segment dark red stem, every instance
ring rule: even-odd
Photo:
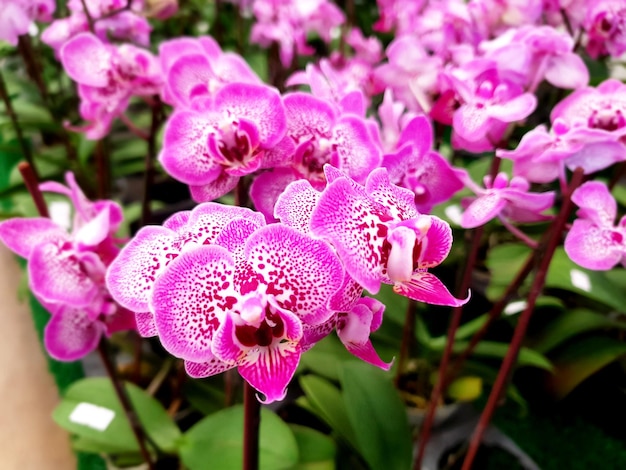
[[[561,240],[561,235],[572,209],[571,194],[583,181],[584,174],[582,168],[577,168],[573,175],[571,182],[564,197],[561,210],[549,229],[551,236],[545,250],[542,255],[540,264],[529,293],[527,306],[521,314],[502,365],[476,428],[473,433],[465,459],[461,470],[470,470],[479,448],[484,434],[503,393],[510,379],[511,373],[517,361],[518,354],[537,300],[543,289],[550,264],[555,251]]]
[[[5,106],[6,111],[11,121],[21,147],[23,155],[30,167],[32,172],[36,175],[36,170],[32,154],[30,149],[24,138],[24,136],[16,114],[12,105],[4,79],[0,72],[0,96]]]
[[[47,206],[40,189],[39,188],[39,182],[32,166],[26,162],[22,162],[18,164],[18,168],[21,174],[27,188],[41,217],[49,217]]]
[[[256,391],[248,382],[244,381],[244,423],[243,446],[243,470],[258,470],[259,466],[259,441],[260,419],[260,404],[256,396]]]

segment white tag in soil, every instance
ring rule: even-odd
[[[89,403],[81,402],[73,410],[69,417],[70,421],[77,424],[81,424],[100,431],[105,431],[115,416],[115,411]]]

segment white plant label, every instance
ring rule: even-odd
[[[591,282],[588,274],[582,271],[573,268],[570,272],[570,278],[573,286],[586,292],[591,292]]]
[[[100,431],[104,431],[115,417],[115,413],[113,410],[89,403],[81,402],[74,409],[69,416],[69,420],[74,423],[84,425]]]

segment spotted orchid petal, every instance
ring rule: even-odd
[[[246,219],[257,226],[261,226],[265,225],[264,217],[260,214],[253,211],[247,208],[232,206],[209,202],[198,205],[194,208],[189,216],[187,225],[187,229],[200,245],[213,244],[223,229],[232,221],[236,219]]]
[[[380,150],[373,142],[367,127],[362,119],[351,115],[346,115],[339,119],[332,130],[332,141],[334,152],[331,157],[330,162],[333,166],[341,168],[349,174],[352,178],[358,182],[364,182],[372,170],[380,166],[382,162],[382,156]]]
[[[393,290],[398,294],[402,295],[414,300],[435,305],[451,306],[455,307],[463,305],[469,300],[469,296],[465,299],[458,299],[453,296],[439,279],[431,273],[424,271],[418,271],[413,274],[412,278],[408,281],[394,284]]]
[[[81,310],[69,307],[65,307],[51,317],[44,331],[44,344],[50,356],[57,360],[69,362],[80,359],[96,349],[105,329],[104,324],[98,321],[90,319],[88,314]]]
[[[173,355],[194,362],[208,362],[213,356],[210,349],[213,336],[219,326],[224,313],[232,308],[237,294],[233,287],[234,260],[227,250],[217,246],[203,246],[183,253],[173,261],[155,282],[151,300],[151,310],[154,314],[155,324],[164,348]]]
[[[191,102],[192,98],[210,94],[209,83],[214,76],[209,59],[203,54],[188,54],[180,57],[173,63],[168,73],[167,82],[170,91],[177,101],[188,106]]]
[[[28,265],[28,269],[31,288],[36,295],[49,302],[55,302],[78,307],[85,307],[90,305],[96,298],[100,291],[100,287],[84,272],[83,266],[71,250],[64,250],[63,245],[58,243],[44,243],[36,246],[31,253]]]
[[[321,137],[330,138],[332,129],[336,118],[335,110],[326,102],[316,98],[308,94],[300,92],[297,92],[285,95],[284,99],[287,121],[287,134],[293,138],[297,143],[316,137]]]
[[[38,245],[49,242],[55,242],[70,241],[66,232],[49,218],[12,218],[0,223],[0,240],[10,249],[20,256],[28,259],[33,249]]]
[[[419,214],[415,205],[415,194],[411,191],[407,189],[399,187],[390,183],[389,177],[385,168],[378,168],[370,173],[367,179],[365,186],[368,195],[374,200],[387,208],[390,214],[396,219],[405,220],[417,217]]]
[[[295,313],[304,322],[311,324],[321,323],[328,319],[333,312],[328,307],[328,301],[343,283],[344,271],[339,259],[330,246],[322,240],[316,240],[291,228],[277,224],[273,224],[259,229],[249,238],[245,250],[245,255],[255,272],[259,274],[267,288],[268,295],[273,295],[281,307]]]
[[[121,306],[140,313],[149,311],[149,301],[154,283],[170,261],[176,258],[180,252],[174,248],[174,243],[177,239],[177,234],[171,230],[156,226],[146,226],[139,230],[109,267],[106,276],[106,284],[111,294]]]
[[[212,201],[227,194],[236,187],[241,177],[230,175],[226,173],[222,173],[213,182],[200,186],[190,185],[189,189],[192,199],[197,202],[205,202]]]
[[[321,193],[315,189],[307,180],[297,180],[288,185],[282,194],[279,196],[274,209],[274,216],[279,219],[284,224],[304,233],[310,233],[310,223],[312,214],[320,199]]]
[[[184,361],[185,370],[190,377],[195,378],[204,378],[222,373],[235,367],[237,365],[227,363],[215,357],[200,363],[189,361]]]
[[[313,234],[330,240],[343,262],[348,273],[360,284],[371,293],[378,293],[383,276],[382,272],[383,248],[388,228],[385,223],[393,219],[384,206],[367,197],[364,190],[356,187],[344,176],[332,182],[321,195],[320,200],[312,215],[311,226]]]
[[[80,33],[69,40],[64,44],[60,51],[60,59],[67,74],[78,83],[94,87],[106,87],[109,83],[109,73],[111,69],[111,64],[112,54],[110,48],[94,35],[90,33]]]
[[[137,330],[141,337],[147,338],[157,336],[157,332],[153,314],[150,312],[136,312],[135,317]]]
[[[442,263],[448,255],[451,249],[453,240],[451,226],[436,216],[428,216],[430,220],[429,228],[424,237],[420,240],[419,251],[417,258],[417,265],[418,269],[426,269],[435,267]]]
[[[617,214],[617,204],[606,185],[600,182],[595,181],[591,181],[585,183],[575,190],[572,196],[572,200],[579,208],[577,213],[578,217],[588,219],[600,226],[613,225]]]
[[[192,211],[181,211],[174,214],[167,219],[163,223],[163,227],[174,231],[180,234],[184,232],[188,223]]]

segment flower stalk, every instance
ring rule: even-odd
[[[503,393],[510,379],[513,368],[516,364],[519,352],[537,300],[543,289],[549,267],[555,251],[561,240],[561,235],[573,206],[571,199],[572,192],[582,183],[584,177],[583,168],[576,168],[567,191],[564,197],[561,209],[557,217],[548,231],[551,235],[529,293],[527,306],[520,316],[507,352],[487,402],[472,436],[466,456],[461,470],[470,470],[479,448],[484,434]]]

